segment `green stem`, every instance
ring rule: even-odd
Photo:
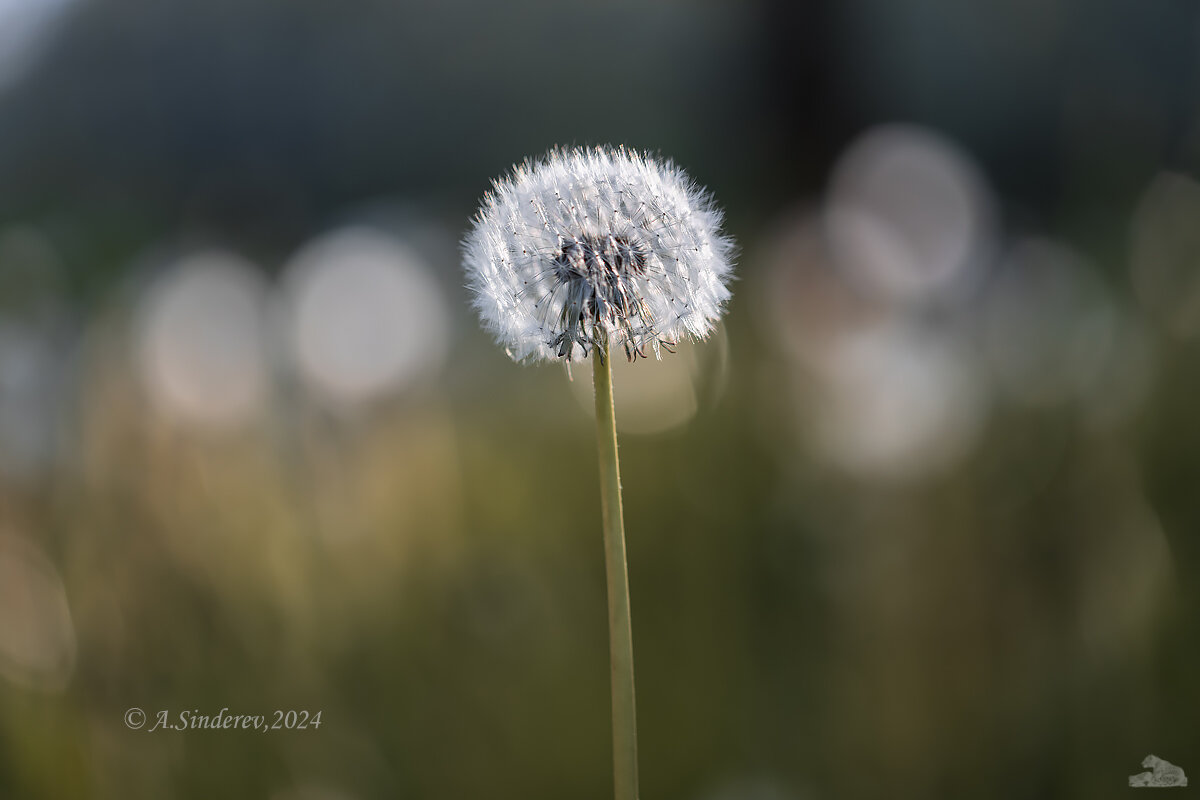
[[[593,370],[604,540],[605,546],[609,619],[615,800],[637,800],[637,763],[636,720],[630,603],[617,446],[610,363],[607,344],[597,346],[593,354]]]

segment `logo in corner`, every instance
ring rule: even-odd
[[[1186,776],[1181,768],[1153,755],[1148,755],[1142,762],[1142,767],[1149,770],[1129,777],[1129,787],[1184,787],[1188,785]]]

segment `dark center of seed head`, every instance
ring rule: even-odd
[[[621,235],[609,234],[601,236],[585,235],[562,241],[559,253],[554,262],[554,277],[565,290],[561,309],[560,332],[550,343],[560,357],[570,359],[577,343],[586,354],[595,343],[596,327],[599,322],[625,329],[625,350],[631,360],[635,354],[644,355],[635,341],[635,328],[649,330],[653,323],[645,304],[638,295],[632,279],[646,274],[649,251],[642,242]]]
[[[616,279],[634,274],[645,275],[647,255],[644,245],[620,235],[592,236],[587,235],[564,241],[555,263],[557,277],[562,281],[587,280],[594,283]]]

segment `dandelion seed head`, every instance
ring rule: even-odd
[[[539,160],[528,160],[492,185],[464,242],[464,260],[476,308],[485,326],[515,361],[575,359],[586,357],[598,344],[622,348],[629,359],[672,350],[682,338],[703,338],[712,331],[730,295],[732,241],[720,233],[721,215],[708,194],[676,166],[623,148],[554,150]]]

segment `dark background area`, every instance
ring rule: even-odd
[[[457,245],[491,179],[556,145],[624,144],[670,157],[713,192],[740,247],[734,300],[712,340],[616,373],[639,697],[643,797],[665,800],[798,800],[863,797],[1104,797],[1122,793],[1147,753],[1199,772],[1200,496],[1200,10],[1191,2],[817,2],[511,3],[276,0],[0,0],[0,796],[16,798],[602,798],[611,794],[604,580],[588,371],[512,365],[479,329],[468,306]],[[148,714],[323,712],[317,730],[129,730],[122,718],[134,706]]]

